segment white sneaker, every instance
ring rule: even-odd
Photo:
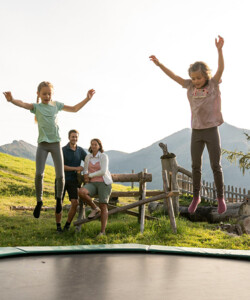
[[[95,208],[97,209],[92,210],[90,214],[88,215],[88,219],[92,219],[93,218],[100,212],[100,208],[98,207]]]

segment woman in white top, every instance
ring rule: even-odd
[[[102,144],[100,140],[95,138],[91,140],[91,144],[89,150],[90,154],[86,156],[84,164],[84,180],[85,184],[84,187],[79,190],[79,195],[83,200],[85,202],[91,206],[92,210],[88,217],[90,219],[96,216],[101,211],[101,231],[99,235],[105,235],[105,231],[107,223],[108,217],[108,212],[107,205],[112,189],[112,178],[110,173],[108,169],[108,162],[109,164],[108,156],[104,152]],[[100,208],[93,202],[91,198],[96,195],[98,195]]]

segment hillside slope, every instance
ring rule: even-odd
[[[112,173],[129,173],[133,170],[136,172],[140,172],[146,167],[148,172],[153,174],[153,182],[148,184],[148,188],[154,189],[158,188],[162,188],[161,169],[161,163],[160,158],[162,154],[162,150],[159,146],[160,142],[167,144],[169,152],[176,153],[178,164],[186,169],[191,170],[190,146],[191,134],[191,129],[186,128],[160,140],[147,147],[132,153],[127,153],[113,150],[105,152],[108,154],[110,162],[110,169]],[[220,128],[221,140],[222,148],[233,151],[238,150],[245,152],[249,151],[249,145],[243,132],[250,134],[250,130],[238,128],[225,123]],[[225,185],[230,185],[250,189],[250,171],[246,172],[245,176],[243,176],[238,166],[234,164],[231,164],[222,156],[222,164],[224,173]],[[27,158],[33,160],[35,159],[36,147],[23,141],[13,141],[13,144],[4,145],[0,147],[0,152],[8,153],[12,155]],[[203,179],[212,183],[213,177],[210,165],[207,150],[205,148],[203,160]],[[48,158],[47,163],[53,165],[52,160]]]

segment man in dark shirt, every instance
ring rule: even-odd
[[[78,204],[78,189],[79,187],[77,179],[77,171],[83,171],[83,166],[82,168],[81,163],[85,158],[87,154],[84,149],[78,146],[77,144],[79,133],[77,130],[70,130],[68,134],[69,142],[67,145],[62,148],[63,152],[64,162],[65,182],[65,186],[63,195],[63,199],[67,190],[71,203],[71,206],[68,215],[67,221],[64,227],[63,231],[69,230],[72,221],[76,213]],[[62,213],[57,216],[57,231],[62,233],[61,223]]]

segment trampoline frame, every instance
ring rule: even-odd
[[[184,255],[199,256],[235,259],[250,260],[250,250],[238,250],[203,248],[180,247],[166,246],[154,245],[132,244],[101,244],[97,245],[85,245],[63,246],[30,246],[8,247],[0,247],[0,258],[15,256],[37,255],[52,254],[80,253],[111,252],[122,252],[149,253]]]

